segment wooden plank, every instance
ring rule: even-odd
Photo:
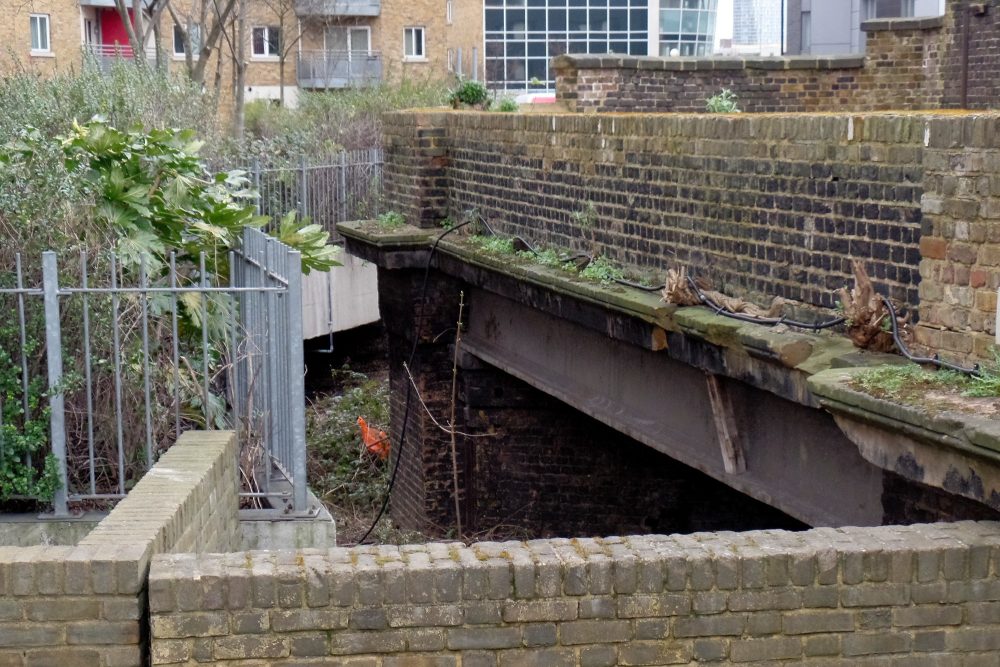
[[[736,422],[729,396],[718,375],[706,374],[708,394],[722,456],[725,471],[729,474],[740,474],[746,472],[746,461],[736,426]]]

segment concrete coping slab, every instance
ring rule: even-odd
[[[807,381],[808,387],[823,408],[830,412],[845,435],[857,445],[862,456],[874,464],[914,481],[933,486],[983,503],[995,509],[1000,509],[1000,420],[973,413],[925,408],[875,397],[853,386],[853,382],[866,368],[833,368],[812,375]]]
[[[556,69],[604,69],[627,70],[672,71],[753,70],[782,70],[805,69],[827,70],[842,69],[858,69],[864,67],[865,57],[858,55],[828,56],[823,57],[809,56],[782,56],[745,58],[723,57],[681,57],[669,58],[648,56],[590,55],[561,55],[551,59],[551,68]]]
[[[936,30],[944,27],[944,17],[939,16],[899,18],[873,19],[867,20],[861,23],[861,31],[866,32],[906,31],[913,30]]]

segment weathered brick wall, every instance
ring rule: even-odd
[[[555,61],[557,95],[572,111],[703,111],[706,98],[726,87],[737,94],[743,112],[851,111],[952,108],[962,106],[959,92],[962,75],[962,2],[955,2],[945,17],[865,21],[862,27],[867,33],[866,56],[758,58],[709,58],[687,59],[560,56]],[[988,108],[994,106],[1000,78],[997,74],[997,39],[995,12],[972,20],[968,108]]]
[[[440,113],[435,116],[393,114],[386,126],[391,137],[387,164],[408,163],[412,157],[403,137],[420,121],[448,128],[448,202],[455,220],[471,209],[484,216],[503,234],[519,234],[535,243],[597,251],[627,267],[661,276],[667,267],[684,264],[731,295],[757,297],[767,304],[774,295],[827,309],[835,305],[832,290],[850,282],[851,259],[861,259],[878,286],[894,297],[912,305],[917,303],[923,123],[918,117],[879,115],[857,116],[805,115],[724,117],[701,115],[584,115]],[[591,204],[596,212],[592,229],[583,230],[577,218]],[[392,188],[409,187],[399,181]]]
[[[996,292],[1000,279],[1000,116],[996,113],[815,114],[717,116],[713,115],[495,114],[441,112],[436,114],[392,114],[387,125],[387,167],[413,164],[410,137],[423,127],[445,128],[444,174],[435,172],[443,186],[434,190],[434,214],[442,218],[442,187],[453,220],[471,211],[483,216],[503,234],[520,234],[534,243],[599,252],[631,269],[661,276],[666,268],[683,264],[728,294],[751,298],[766,306],[775,295],[814,308],[834,308],[834,289],[851,282],[851,259],[861,260],[880,291],[918,311],[917,343],[957,359],[986,358],[995,330]],[[416,176],[398,171],[389,191],[406,190]],[[590,204],[594,206],[593,226],[585,230],[579,220]],[[411,198],[407,205],[419,209],[419,198]]]
[[[666,58],[615,56],[558,56],[552,63],[556,78],[557,97],[571,111],[704,112],[707,98],[727,88],[735,93],[743,112],[864,111],[898,109],[939,109],[943,102],[942,60],[952,33],[942,30],[944,19],[921,19],[870,21],[863,25],[868,34],[867,56],[806,56],[755,58]]]
[[[1000,7],[996,2],[974,3],[963,0],[949,0],[943,32],[947,50],[942,61],[945,87],[945,105],[949,108],[959,108],[963,107],[962,90],[963,70],[967,71],[968,91],[967,108],[980,109],[997,108],[1000,97]],[[969,36],[968,67],[964,67],[963,35],[966,29],[966,19],[968,23]],[[981,14],[975,9],[974,5],[986,5],[987,11]]]
[[[474,544],[438,544],[230,554],[156,556],[149,574],[153,664],[337,664],[388,667],[407,665],[621,665],[719,662],[811,665],[912,662],[916,664],[994,664],[1000,640],[1000,523],[962,523],[903,527],[820,529],[798,533],[775,531]]]
[[[996,295],[1000,282],[1000,118],[996,114],[978,117],[929,119],[925,125],[923,223],[920,299],[921,323],[915,330],[918,341],[930,349],[960,358],[993,359],[989,348],[994,344],[997,300]]]
[[[764,58],[750,59],[728,58],[703,58],[681,59],[617,56],[564,56],[554,58],[551,65],[555,73],[557,98],[571,111],[696,112],[705,110],[706,99],[726,88],[737,94],[740,110],[754,112],[792,112],[856,106],[863,58],[859,56]]]
[[[231,433],[187,433],[170,449],[120,504],[77,547],[0,547],[0,664],[16,667],[41,665],[119,667],[144,665],[145,616],[147,609],[146,577],[152,555],[190,549],[229,550],[236,540],[238,497],[235,442]]]

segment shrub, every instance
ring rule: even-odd
[[[481,82],[468,80],[462,80],[457,87],[452,90],[449,96],[449,102],[456,108],[459,104],[472,105],[485,105],[488,101],[489,97],[489,93],[485,85]]]
[[[509,98],[505,98],[500,101],[497,107],[497,111],[502,112],[514,112],[518,111],[519,107],[516,101]]]
[[[724,89],[719,93],[706,99],[706,108],[708,112],[715,113],[739,113],[738,102],[737,95],[728,89]]]

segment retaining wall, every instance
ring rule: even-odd
[[[957,359],[988,358],[995,330],[995,292],[1000,283],[1000,120],[998,113],[802,114],[721,116],[705,114],[491,114],[471,112],[401,112],[390,115],[386,126],[387,196],[412,223],[428,226],[474,213],[484,216],[501,234],[519,234],[533,243],[595,252],[659,280],[668,267],[685,265],[729,295],[751,298],[766,306],[776,296],[816,309],[834,309],[836,289],[851,282],[852,259],[861,260],[879,290],[918,311],[917,342]]]
[[[40,665],[118,667],[144,664],[147,611],[146,579],[151,558],[156,554],[197,550],[226,551],[238,545],[238,486],[235,442],[232,432],[186,432],[180,438],[105,519],[76,546],[0,547],[0,665],[15,667]]]
[[[379,667],[406,665],[474,666],[682,664],[723,661],[751,664],[791,663],[809,665],[902,664],[966,665],[995,664],[1000,638],[1000,523],[964,523],[902,527],[821,529],[798,533],[774,531],[475,544],[438,544],[212,555],[156,556],[150,575],[153,664],[309,665],[332,664]]]
[[[863,111],[893,109],[931,109],[943,107],[945,83],[942,74],[952,34],[951,20],[936,18],[870,21],[863,24],[868,36],[866,55],[832,56],[667,58],[619,56],[567,55],[555,57],[551,63],[555,74],[557,97],[571,111],[704,112],[707,98],[726,88],[736,94],[740,110],[750,112]]]

